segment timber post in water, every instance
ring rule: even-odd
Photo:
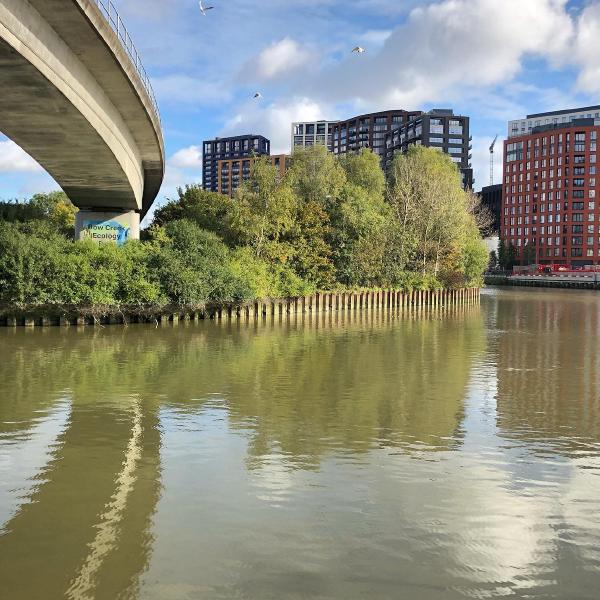
[[[411,310],[428,308],[438,310],[451,306],[475,305],[480,303],[480,288],[399,291],[401,290],[377,290],[350,292],[319,292],[308,296],[238,302],[209,303],[204,307],[158,307],[146,306],[112,307],[43,306],[28,309],[19,309],[8,307],[0,307],[0,326],[13,327],[83,326],[126,325],[133,323],[175,324],[208,319],[232,321],[243,320],[262,320],[269,316],[283,319],[300,314],[312,315],[328,313],[351,314],[360,311],[375,311],[383,313],[400,314]]]

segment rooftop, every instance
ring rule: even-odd
[[[600,111],[600,105],[596,105],[592,106],[584,107],[577,108],[546,112],[527,115],[527,119],[557,115],[564,115],[574,113],[592,111]]]

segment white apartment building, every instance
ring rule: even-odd
[[[306,147],[313,146],[318,144],[327,146],[328,150],[332,152],[332,125],[338,121],[313,121],[311,122],[298,122],[292,123],[292,130],[291,143],[292,153],[296,147]]]
[[[556,125],[570,122],[577,119],[600,119],[600,106],[593,106],[580,108],[533,114],[529,115],[524,119],[510,120],[508,126],[508,138],[513,137],[531,134],[533,128],[548,125]]]

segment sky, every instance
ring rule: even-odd
[[[155,206],[176,195],[177,186],[201,181],[201,141],[228,134],[260,133],[271,139],[273,153],[290,152],[291,122],[313,119],[341,119],[368,112],[393,109],[422,110],[445,107],[470,117],[476,190],[489,183],[489,145],[497,133],[501,142],[506,136],[507,122],[529,113],[600,104],[600,0],[205,0],[216,7],[202,17],[196,0],[113,0],[138,48],[159,102],[167,155],[166,177]],[[36,192],[59,188],[43,169],[11,141],[0,135],[0,199],[25,198]],[[495,180],[500,181],[502,152],[498,147]],[[356,44],[366,48],[364,55],[351,54]],[[258,101],[252,97],[257,90],[263,95]]]

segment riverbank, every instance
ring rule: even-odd
[[[585,272],[574,274],[563,274],[559,273],[554,275],[514,275],[510,276],[502,275],[484,275],[484,283],[487,285],[512,286],[539,287],[574,289],[589,289],[600,290],[600,273]]]
[[[283,299],[269,299],[238,303],[231,302],[207,304],[203,306],[184,307],[168,306],[130,306],[112,307],[108,306],[90,307],[55,305],[24,308],[0,307],[0,326],[9,327],[94,326],[146,323],[164,324],[210,319],[257,320],[271,316],[285,318],[300,314],[316,314],[332,312],[349,312],[371,310],[400,312],[416,307],[442,308],[446,306],[479,304],[480,298],[480,288],[462,288],[439,290],[414,290],[407,292],[396,290],[374,290],[340,293],[322,293]]]

